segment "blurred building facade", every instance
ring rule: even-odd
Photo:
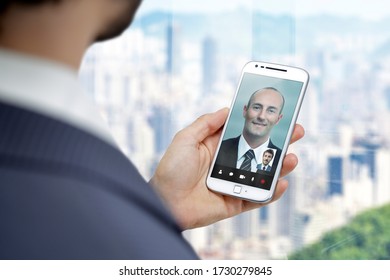
[[[293,251],[320,238],[325,232],[343,225],[360,212],[366,209],[390,202],[390,129],[386,122],[390,115],[390,85],[389,72],[390,50],[381,54],[381,59],[375,59],[380,43],[390,39],[385,31],[370,36],[369,32],[346,36],[338,31],[313,34],[307,28],[310,19],[289,17],[273,19],[270,15],[255,14],[249,11],[252,19],[249,34],[260,32],[263,39],[273,37],[266,47],[259,47],[258,37],[252,41],[251,47],[229,44],[234,38],[228,37],[234,28],[215,33],[212,27],[193,26],[193,17],[178,16],[172,21],[172,15],[144,26],[141,19],[120,38],[110,42],[94,46],[87,54],[83,63],[80,78],[87,92],[94,98],[111,128],[119,146],[131,159],[146,179],[151,177],[160,159],[176,131],[190,123],[200,115],[229,105],[237,85],[241,69],[245,62],[254,59],[294,65],[304,68],[310,73],[311,79],[299,120],[306,128],[306,138],[290,148],[301,159],[298,167],[288,178],[290,188],[279,201],[256,211],[252,211],[207,227],[184,232],[186,237],[203,258],[250,259],[284,259]],[[272,20],[283,21],[280,28],[272,29]],[[312,19],[311,28],[315,30],[322,21]],[[228,21],[222,15],[218,15],[217,22]],[[261,24],[259,30],[252,24],[258,20]],[[308,34],[312,34],[310,42],[306,42]],[[206,20],[200,16],[201,23]]]

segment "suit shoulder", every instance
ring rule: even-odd
[[[278,150],[276,151],[281,151],[281,149],[277,146],[273,144],[271,140],[270,139],[268,147],[274,149]]]
[[[227,139],[222,141],[221,145],[237,145],[239,141],[239,135],[238,137],[232,138]]]
[[[231,152],[233,150],[237,150],[239,141],[239,137],[235,137],[237,138],[230,138],[222,141],[221,144],[220,151],[227,151]]]

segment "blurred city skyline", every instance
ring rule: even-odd
[[[390,202],[390,129],[386,122],[390,115],[390,36],[384,23],[366,24],[365,20],[325,16],[299,19],[295,17],[260,13],[249,9],[247,13],[237,10],[222,12],[218,17],[201,14],[151,12],[138,16],[132,27],[116,40],[96,45],[89,50],[83,63],[80,78],[88,92],[94,98],[108,122],[119,145],[135,164],[145,178],[150,178],[158,162],[175,133],[202,114],[230,105],[243,65],[250,60],[262,60],[301,67],[310,73],[311,78],[298,121],[307,129],[305,138],[290,148],[301,159],[298,167],[288,178],[290,187],[281,200],[258,211],[252,211],[207,227],[185,232],[186,237],[203,258],[249,258],[285,259],[293,251],[319,239],[324,233],[345,224],[358,213],[375,206]],[[333,1],[313,1],[320,4]]]
[[[258,11],[273,15],[292,15],[296,17],[315,16],[327,14],[332,15],[346,17],[356,17],[373,21],[382,19],[390,16],[390,12],[386,7],[383,1],[379,0],[368,1],[360,0],[318,0],[314,1],[296,0],[291,1],[281,0],[266,1],[250,0],[229,0],[231,1],[218,0],[208,1],[206,6],[202,1],[184,0],[172,0],[168,1],[152,0],[144,0],[138,13],[141,16],[148,13],[156,11],[167,11],[175,13],[215,13],[246,9],[252,11]]]

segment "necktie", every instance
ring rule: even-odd
[[[264,165],[263,170],[265,170],[266,169]]]
[[[251,149],[244,154],[245,159],[244,160],[240,167],[241,170],[251,171],[251,162],[252,160],[255,156],[254,151]]]

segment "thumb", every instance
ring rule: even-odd
[[[212,135],[221,128],[224,124],[226,120],[228,113],[228,108],[223,108],[213,113],[207,114],[200,117],[184,130],[188,133],[194,137],[191,139],[196,139],[197,143],[201,142],[209,136]]]

